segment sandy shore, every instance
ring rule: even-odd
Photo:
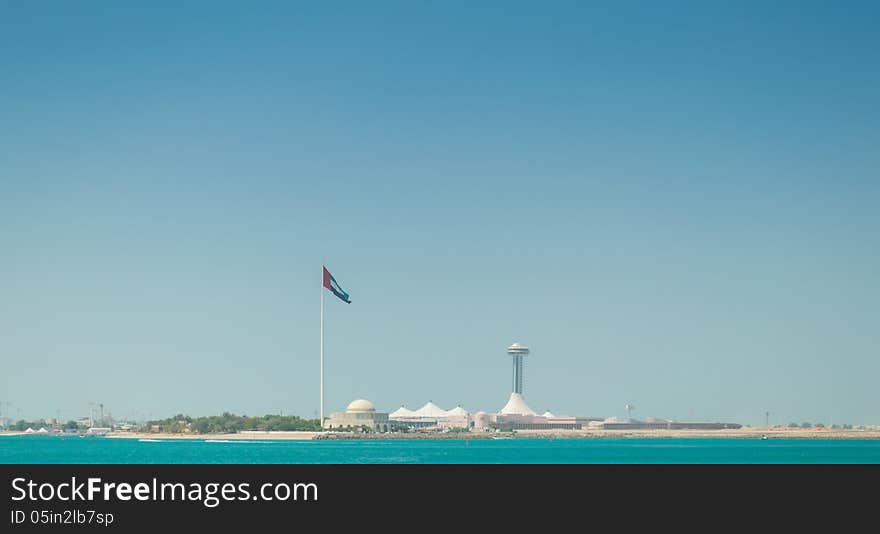
[[[519,430],[514,434],[519,437],[576,438],[729,438],[760,439],[765,436],[769,439],[880,439],[880,430],[798,429],[755,428],[747,427],[739,429],[709,430],[583,430],[576,431],[542,430]]]
[[[152,433],[114,432],[108,433],[105,437],[109,438],[132,439],[176,439],[215,440],[309,440],[314,439],[322,432],[295,431],[290,432],[263,432],[224,434],[186,434]]]
[[[460,440],[464,441],[481,440],[490,440],[497,436],[509,438],[510,434],[499,434],[482,432],[464,433],[432,433],[426,432],[375,434],[376,433],[367,434],[343,432],[328,432],[315,437],[316,440]]]
[[[769,439],[812,439],[835,440],[858,439],[880,439],[880,431],[848,430],[777,429],[745,428],[741,429],[707,430],[519,430],[513,432],[491,433],[482,432],[447,434],[418,433],[398,434],[358,434],[329,432],[314,439],[345,440],[370,439],[409,439],[413,440],[438,439],[468,440],[501,438],[526,439],[532,438],[557,439],[642,439],[649,438],[653,439],[724,438],[761,439],[765,436]]]

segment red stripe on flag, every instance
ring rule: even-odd
[[[331,276],[329,272],[326,268],[327,267],[323,267],[323,287],[327,288],[328,289],[332,289],[331,282]]]

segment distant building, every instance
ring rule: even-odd
[[[633,421],[624,422],[604,422],[601,427],[606,430],[710,430],[739,429],[743,425],[735,423],[695,422],[655,421]]]
[[[496,414],[485,414],[473,423],[474,428],[488,428],[493,426],[515,430],[553,430],[557,429],[578,430],[592,422],[602,420],[602,418],[592,417],[557,416],[548,411],[539,416],[526,402],[523,393],[524,374],[523,369],[523,358],[530,354],[530,348],[520,343],[513,343],[507,350],[507,354],[512,357],[513,365],[513,376],[512,391],[506,404]]]
[[[349,427],[356,428],[365,427],[373,431],[380,432],[387,432],[389,429],[389,415],[386,413],[377,412],[374,406],[370,401],[363,399],[357,399],[348,404],[345,412],[333,412],[325,422],[323,426],[328,429]]]
[[[524,358],[530,355],[530,349],[522,343],[514,343],[507,348],[507,354],[512,359],[512,373],[511,392],[507,402],[499,411],[492,413],[481,411],[470,413],[459,406],[451,410],[445,410],[430,401],[417,410],[410,410],[403,405],[388,416],[395,430],[402,427],[422,431],[444,431],[467,429],[476,431],[537,430],[568,430],[605,429],[609,430],[660,429],[678,430],[683,429],[714,430],[742,428],[738,423],[680,422],[653,418],[643,421],[618,422],[616,418],[609,418],[585,416],[558,416],[548,410],[539,416],[527,403],[524,396]],[[326,426],[358,426],[356,416],[346,414],[334,414]],[[628,413],[633,408],[627,405]],[[346,422],[354,418],[353,422]]]
[[[589,423],[602,420],[602,418],[590,417],[557,416],[547,410],[543,415],[539,415],[527,405],[523,395],[524,376],[523,369],[524,358],[530,354],[530,348],[520,343],[514,343],[507,348],[507,353],[512,359],[512,379],[510,396],[505,406],[498,413],[488,413],[481,411],[472,414],[459,406],[450,410],[445,410],[430,401],[416,411],[410,410],[403,406],[390,414],[390,420],[397,426],[405,426],[413,429],[436,430],[442,431],[456,429],[485,430],[498,427],[519,430],[581,429]]]
[[[510,415],[496,414],[493,419],[495,426],[502,428],[509,428],[513,430],[579,430],[587,427],[592,423],[603,420],[599,417],[561,416],[546,417],[541,415]]]
[[[484,411],[479,411],[473,415],[471,428],[477,430],[484,430],[490,427],[490,425],[492,422],[492,415]]]
[[[389,415],[390,420],[398,426],[404,426],[412,428],[445,429],[452,428],[469,428],[470,414],[460,406],[450,410],[446,410],[429,401],[415,412],[403,406]]]

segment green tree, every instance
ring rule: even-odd
[[[148,422],[143,427],[148,430],[154,425],[159,425],[164,432],[179,433],[188,429],[194,432],[203,434],[220,433],[235,433],[245,430],[268,431],[317,431],[321,429],[318,419],[305,419],[295,416],[266,415],[253,417],[240,416],[226,412],[219,416],[191,417],[180,414],[168,419]]]
[[[31,421],[20,420],[10,427],[11,430],[21,431],[25,431],[27,428],[31,428],[35,430],[39,430],[40,428],[44,427],[48,428],[50,425],[43,419]]]

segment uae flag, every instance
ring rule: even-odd
[[[351,303],[350,297],[348,293],[344,291],[326,267],[323,267],[323,286],[329,290],[340,299],[347,303]]]

